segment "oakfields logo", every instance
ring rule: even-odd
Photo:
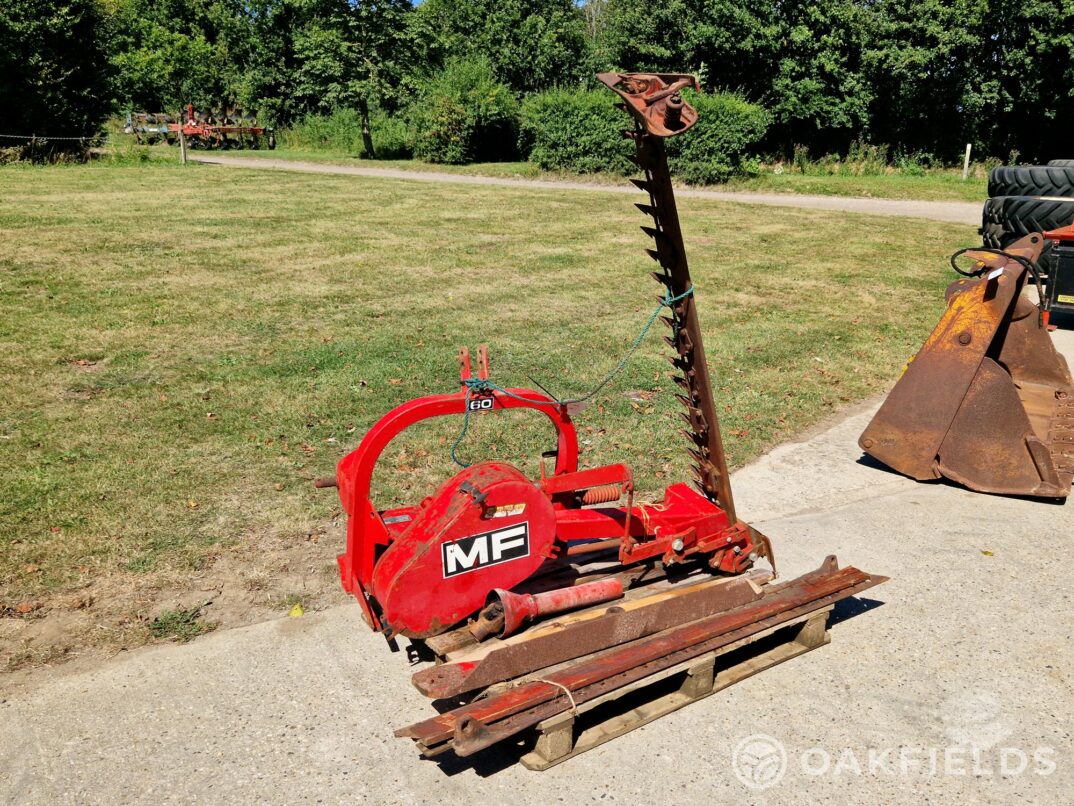
[[[786,772],[788,759],[784,745],[779,741],[765,734],[754,734],[740,741],[735,747],[732,757],[732,766],[735,776],[744,784],[753,789],[762,790],[773,786],[781,780]]]
[[[920,747],[908,746],[828,749],[812,746],[789,758],[783,742],[764,734],[755,734],[742,739],[732,753],[732,768],[736,778],[751,789],[763,790],[779,784],[791,765],[803,775],[811,777],[833,776],[840,777],[876,776],[881,777],[912,776],[924,777],[961,776],[1010,778],[1025,775],[1050,776],[1057,768],[1054,747],[1027,749],[1011,746],[1000,746],[987,749],[978,746]]]

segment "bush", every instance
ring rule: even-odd
[[[543,169],[559,169],[582,173],[604,171],[625,174],[635,170],[629,159],[634,150],[630,141],[621,137],[620,131],[631,126],[628,116],[616,107],[617,99],[607,91],[554,90],[529,96],[523,104],[520,145],[531,161]],[[732,94],[699,95],[693,92],[688,101],[698,109],[699,121],[689,133],[668,139],[668,150],[672,171],[689,183],[699,184],[721,182],[735,175],[756,173],[759,167],[748,150],[763,137],[770,120],[767,111]]]
[[[564,170],[580,173],[612,172],[623,174],[629,173],[635,168],[629,159],[634,146],[619,133],[631,125],[626,115],[616,107],[617,98],[606,90],[594,91],[557,89],[530,95],[522,105],[519,143],[522,153],[528,155],[529,160],[544,170]]]
[[[698,110],[698,121],[688,133],[668,140],[668,152],[672,172],[689,184],[710,184],[723,182],[737,175],[756,175],[759,171],[759,164],[750,151],[763,137],[771,121],[771,115],[760,106],[747,102],[738,95],[727,93],[700,94],[688,92],[685,99]]]
[[[929,155],[918,153],[900,155],[895,161],[895,165],[902,174],[906,176],[924,176],[930,167],[931,159]]]
[[[298,149],[335,151],[367,157],[363,146],[361,120],[358,112],[350,109],[340,109],[329,115],[314,115],[308,116],[289,128],[277,133],[278,142],[285,147]],[[405,122],[398,117],[390,117],[381,110],[372,110],[370,120],[370,127],[376,157],[382,159],[404,159],[410,156],[409,138]]]
[[[413,152],[416,157],[435,163],[462,164],[480,161],[500,161],[514,158],[518,154],[515,147],[518,122],[518,102],[508,87],[496,80],[488,61],[482,58],[451,60],[444,69],[427,80],[408,110],[408,118],[413,138]]]

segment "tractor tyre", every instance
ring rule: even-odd
[[[988,183],[988,195],[992,197],[1011,196],[1034,197],[1074,197],[1074,167],[1048,166],[999,166],[990,171]]]
[[[1052,160],[1047,163],[1048,166],[1053,167],[1068,167],[1066,168],[1074,167],[1074,159],[1058,159],[1056,160]]]
[[[985,247],[1004,248],[1011,243],[1032,232],[1042,232],[1062,227],[1074,223],[1074,198],[1050,198],[1019,196],[1004,196],[986,200],[983,209],[981,234]],[[1049,276],[1053,266],[1052,243],[1047,241],[1038,262],[1043,277]]]

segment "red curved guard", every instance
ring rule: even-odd
[[[343,587],[359,599],[372,626],[379,629],[379,625],[365,598],[370,589],[377,546],[389,544],[388,531],[370,498],[371,479],[378,459],[389,443],[405,429],[423,420],[449,415],[461,415],[465,413],[468,398],[466,390],[455,393],[422,397],[404,403],[386,414],[371,427],[357,448],[343,458],[337,465],[337,479],[341,504],[348,517],[346,552],[338,557]],[[557,430],[557,456],[554,474],[576,472],[578,460],[578,445],[576,432],[566,409],[544,394],[529,389],[513,388],[507,392],[528,399],[520,400],[497,391],[469,395],[469,401],[492,399],[492,407],[481,412],[528,408],[539,411],[546,415]]]

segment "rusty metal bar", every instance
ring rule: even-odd
[[[887,580],[850,567],[839,571],[834,557],[828,557],[818,570],[783,585],[756,602],[668,630],[581,661],[542,680],[520,685],[507,691],[396,731],[396,736],[413,738],[429,751],[449,741],[458,756],[470,755],[570,707],[570,699],[563,694],[568,689],[575,703],[585,702],[610,688],[614,688],[784,622],[800,614],[838,601]]]
[[[704,494],[724,509],[732,521],[737,521],[727,465],[703,343],[703,338],[694,295],[690,294],[674,307],[675,320],[672,325],[681,366],[689,393],[690,406],[699,416],[692,417],[692,439],[702,453],[698,466],[700,470],[698,485]],[[657,239],[658,260],[666,273],[665,283],[674,297],[687,293],[693,286],[685,251],[667,161],[665,144],[662,139],[647,134],[636,138],[638,158],[650,184],[650,196],[657,213],[654,218],[664,238]]]
[[[575,704],[583,703],[660,671],[747,638],[753,635],[823,609],[885,580],[885,578],[868,578],[852,586],[767,617],[760,617],[756,621],[702,643],[671,652],[655,660],[629,669],[572,692]],[[450,748],[459,756],[468,756],[531,727],[552,716],[570,710],[572,704],[563,696],[511,716],[486,729],[481,723],[468,722],[458,727]]]
[[[678,299],[672,306],[672,316],[663,320],[673,329],[669,341],[676,353],[671,362],[683,375],[675,380],[687,393],[679,398],[686,408],[687,436],[697,447],[689,452],[695,460],[695,482],[703,494],[726,511],[732,521],[737,520],[703,341],[668,163],[664,139],[686,130],[697,121],[696,111],[678,94],[682,88],[698,88],[695,77],[680,74],[668,75],[606,73],[597,77],[623,99],[636,124],[635,131],[625,133],[634,139],[637,163],[645,175],[644,180],[634,180],[634,184],[649,194],[650,203],[637,205],[642,212],[652,217],[654,226],[641,228],[654,240],[656,249],[647,251],[663,270],[653,276],[666,287],[670,299]]]
[[[618,550],[622,542],[620,538],[608,538],[610,539],[596,540],[583,543],[579,543],[568,546],[564,553],[568,556],[576,556],[612,550]]]
[[[424,669],[413,675],[412,682],[422,693],[435,698],[452,697],[633,640],[756,601],[762,597],[760,585],[772,578],[767,572],[751,572],[741,577],[721,581],[712,579],[671,591],[662,591],[642,599],[624,603],[619,612],[610,612],[539,632],[520,641],[506,643],[480,658],[470,659],[465,658]]]

